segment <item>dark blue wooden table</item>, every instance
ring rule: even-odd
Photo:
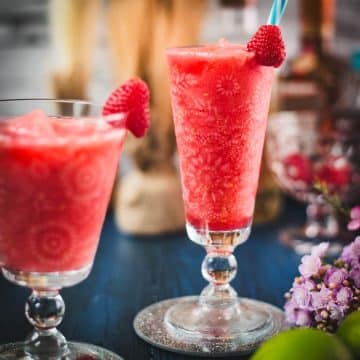
[[[120,233],[115,226],[113,218],[110,214],[106,219],[100,245],[92,272],[89,278],[82,283],[72,288],[65,289],[61,292],[67,305],[65,318],[60,328],[68,339],[96,344],[112,350],[129,360],[178,360],[184,357],[156,349],[137,338],[132,327],[132,321],[138,311],[156,301],[179,296],[198,294],[206,284],[200,273],[200,266],[205,254],[204,250],[187,239],[185,233],[155,237],[131,237]],[[293,202],[288,201],[281,217],[277,222],[269,225],[255,226],[247,243],[237,248],[238,274],[232,284],[240,295],[259,299],[282,307],[284,302],[283,294],[291,285],[293,279],[297,272],[299,257],[278,242],[278,233],[279,229],[292,223],[300,223],[304,218],[303,208]],[[1,278],[0,283],[0,344],[23,340],[30,329],[24,315],[24,304],[29,291],[14,285]],[[190,360],[195,358],[186,357]]]

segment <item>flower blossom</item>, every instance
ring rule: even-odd
[[[318,256],[312,255],[307,255],[302,258],[301,263],[298,268],[301,275],[302,275],[306,278],[308,278],[318,273],[319,270],[321,266],[321,260]]]
[[[352,243],[345,247],[339,259],[332,264],[323,264],[323,258],[325,257],[329,244],[323,243],[313,248],[311,254],[303,257],[299,266],[299,271],[301,275],[294,280],[292,287],[286,295],[287,300],[284,307],[286,319],[290,325],[297,326],[313,327],[330,332],[334,332],[344,317],[352,312],[360,309],[360,235]]]
[[[347,271],[344,269],[343,269],[332,268],[328,269],[325,275],[324,281],[327,286],[337,287],[343,283],[343,281],[347,279],[348,275]]]
[[[313,247],[311,251],[311,255],[321,258],[325,257],[325,256],[327,252],[329,247],[329,243],[327,242],[323,242],[318,245]]]
[[[350,216],[350,221],[348,224],[348,230],[353,231],[360,229],[360,206],[356,206],[351,209]]]

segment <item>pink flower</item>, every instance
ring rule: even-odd
[[[311,255],[316,256],[322,258],[326,255],[327,252],[329,247],[329,243],[327,242],[323,242],[318,245],[313,247],[311,251]]]
[[[345,311],[344,307],[339,305],[332,302],[331,302],[328,307],[328,310],[330,314],[330,318],[333,320],[339,321],[343,319],[345,315]]]
[[[352,243],[343,248],[343,250],[341,254],[341,259],[346,262],[350,262],[352,257]]]
[[[299,308],[304,308],[308,307],[309,304],[311,299],[311,295],[309,291],[305,287],[301,286],[296,286],[298,287],[294,287],[293,292],[293,299]]]
[[[360,216],[360,205],[358,206],[356,206],[352,208],[351,213],[350,215],[352,219],[358,218],[359,220]]]
[[[294,323],[298,326],[310,326],[312,322],[311,316],[310,315],[308,311],[304,310],[298,310],[297,314],[296,323]]]
[[[343,251],[341,255],[341,259],[346,262],[353,267],[359,267],[360,265],[360,236],[357,236],[354,241],[350,244],[344,247]]]
[[[335,331],[341,321],[349,314],[359,309],[359,300],[357,296],[360,285],[360,235],[352,243],[345,247],[338,261],[333,264],[322,265],[322,258],[326,253],[329,244],[324,243],[314,248],[310,255],[304,256],[301,260],[299,268],[301,275],[294,280],[292,287],[286,295],[287,301],[285,305],[285,314],[287,322],[293,326],[304,326],[317,327],[321,324],[323,330],[331,332]]]
[[[321,266],[321,261],[319,257],[312,255],[305,255],[301,260],[302,262],[300,266],[298,267],[300,274],[307,278],[311,277],[313,275],[317,274]]]
[[[348,230],[353,231],[360,229],[360,206],[355,206],[357,207],[352,208],[350,214],[351,221],[348,223]]]
[[[340,305],[341,306],[348,306],[353,296],[353,293],[351,289],[347,287],[343,287],[337,292],[336,297],[336,303]]]
[[[350,271],[349,276],[354,282],[355,286],[358,288],[360,288],[360,267],[355,267]]]
[[[311,297],[312,295],[312,301],[311,299],[312,306],[316,309],[322,308],[326,307],[329,302],[331,301],[332,297],[332,291],[331,291],[324,286],[323,286],[319,292],[312,292]]]
[[[290,324],[295,324],[297,319],[297,307],[293,300],[292,299],[288,301],[287,301],[284,307],[286,317],[286,321]]]
[[[360,256],[360,236],[357,236],[354,241],[353,244],[353,252],[354,256],[359,258]]]
[[[326,285],[330,285],[337,286],[341,285],[343,282],[343,281],[347,279],[348,275],[347,271],[343,269],[329,268],[331,269],[327,270],[324,281]]]
[[[303,282],[302,286],[308,290],[312,290],[315,289],[316,285],[314,281],[309,279],[307,279]]]

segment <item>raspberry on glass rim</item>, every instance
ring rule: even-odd
[[[281,31],[279,27],[280,26],[267,24],[268,25],[262,25],[255,34],[250,40],[247,45],[247,50],[255,53],[255,57],[258,64],[266,66],[272,66],[276,68],[280,67],[284,61],[286,57],[286,52],[284,43],[282,37]]]
[[[150,124],[150,115],[149,100],[150,96],[148,87],[145,82],[138,78],[134,78],[129,80],[113,91],[107,100],[103,108],[102,114],[105,116],[118,113],[124,113],[126,116],[125,125],[127,129],[131,131],[134,136],[139,137],[143,137],[148,129]],[[114,122],[114,126],[116,126],[118,122]]]

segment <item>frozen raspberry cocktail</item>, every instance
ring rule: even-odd
[[[108,204],[126,129],[114,129],[107,123],[89,119],[78,119],[59,117],[48,117],[42,110],[36,110],[28,114],[0,122],[0,250],[0,257],[3,268],[16,272],[29,272],[45,273],[75,271],[83,270],[91,266],[94,258],[104,217]]]
[[[216,231],[241,229],[250,225],[253,214],[257,187],[274,70],[272,67],[260,66],[256,63],[254,53],[247,51],[245,47],[222,42],[216,45],[193,48],[170,49],[167,54],[169,63],[173,112],[182,179],[185,210],[188,223],[198,229],[207,229]]]
[[[223,40],[217,44],[194,47],[175,48],[167,50],[172,106],[179,159],[188,235],[191,240],[205,247],[207,254],[202,264],[202,274],[209,284],[198,297],[187,297],[156,304],[140,313],[135,321],[135,327],[140,335],[170,350],[184,351],[188,353],[248,353],[256,348],[260,342],[281,329],[283,316],[280,310],[270,305],[255,300],[238,298],[236,292],[229,284],[236,274],[237,263],[233,253],[235,247],[246,240],[250,232],[257,188],[274,72],[274,68],[282,63],[285,53],[280,31],[277,26],[263,26],[246,46],[230,44]],[[154,327],[160,320],[163,316],[163,325],[167,336],[174,340],[164,341],[167,337],[150,334],[142,323],[152,323]]]
[[[87,277],[92,267],[122,148],[128,129],[136,136],[144,135],[148,126],[149,93],[145,84],[137,78],[126,83],[114,92],[108,103],[103,109],[82,101],[38,100],[0,100],[0,267],[5,277],[14,283],[34,290],[26,303],[26,314],[34,329],[25,342],[0,346],[0,358],[11,359],[25,358],[31,360],[65,359],[74,360],[88,358],[95,360],[115,360],[121,358],[108,351],[88,344],[69,343],[56,328],[63,318],[65,307],[58,289],[76,284]]]

